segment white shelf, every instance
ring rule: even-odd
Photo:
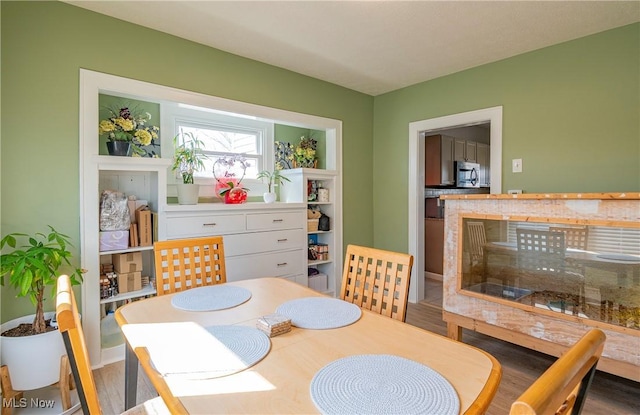
[[[134,298],[144,297],[149,295],[153,295],[157,292],[155,288],[151,283],[140,290],[133,291],[120,294],[100,300],[100,304],[106,304],[114,302],[121,301]]]
[[[131,247],[126,249],[110,251],[100,251],[100,255],[108,255],[124,253],[138,252],[140,251],[153,250],[153,245],[149,245],[151,246]]]
[[[312,266],[326,264],[334,262],[331,260],[323,260],[313,261],[309,260],[307,266],[308,264],[308,267]]]

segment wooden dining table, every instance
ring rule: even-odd
[[[452,385],[460,400],[460,413],[484,413],[497,390],[502,372],[499,362],[491,355],[477,348],[367,310],[362,310],[362,316],[354,323],[340,328],[316,330],[292,327],[291,331],[271,338],[271,348],[265,357],[256,364],[235,374],[214,378],[196,379],[166,378],[172,398],[176,397],[191,414],[232,413],[247,414],[251,413],[306,414],[319,412],[310,395],[310,383],[315,374],[329,363],[350,356],[368,354],[392,355],[412,360],[436,371]],[[130,303],[116,310],[116,319],[122,330],[127,343],[125,370],[125,409],[136,405],[138,359],[136,348],[152,348],[155,342],[166,340],[167,336],[155,336],[151,333],[170,330],[178,324],[193,324],[204,327],[223,325],[239,325],[255,327],[258,318],[275,312],[279,305],[294,299],[324,296],[318,292],[282,278],[261,278],[226,283],[247,289],[252,293],[249,300],[235,307],[214,311],[185,311],[174,307],[171,300],[175,294],[154,297]],[[191,353],[188,347],[174,353]]]

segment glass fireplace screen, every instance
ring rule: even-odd
[[[640,227],[617,227],[594,225],[573,225],[558,223],[463,218],[463,244],[461,289],[465,291],[509,301],[536,308],[634,329],[640,329]]]

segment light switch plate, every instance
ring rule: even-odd
[[[522,172],[522,159],[513,159],[512,162],[512,172],[514,173],[518,173]]]

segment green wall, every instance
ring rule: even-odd
[[[640,191],[640,24],[633,24],[478,67],[375,97],[374,106],[374,246],[403,251],[408,250],[408,126],[410,122],[503,105],[503,189],[524,189],[526,193],[557,192],[621,192]],[[523,158],[523,173],[511,173],[512,158]]]
[[[503,189],[521,188],[528,192],[640,191],[640,56],[640,23],[557,45],[398,90],[375,98],[325,82],[237,56],[59,2],[0,2],[1,36],[1,198],[1,233],[42,231],[49,223],[68,235],[79,245],[79,147],[78,126],[79,68],[83,68],[250,103],[343,120],[343,168],[344,242],[400,250],[407,250],[408,126],[410,122],[499,105],[503,106]],[[27,299],[14,300],[15,291],[5,286],[1,291],[1,322],[32,311]],[[510,159],[523,158],[524,173],[510,174]]]
[[[344,242],[373,244],[372,207],[372,129],[373,97],[315,79],[230,54],[159,32],[111,18],[60,2],[5,2],[1,3],[1,103],[2,109],[1,178],[2,204],[0,208],[2,233],[43,231],[48,223],[70,236],[76,246],[74,255],[77,261],[80,231],[79,214],[79,69],[83,68],[260,105],[343,120],[343,155],[345,160],[343,185],[346,196],[344,203]],[[33,311],[27,299],[14,300],[15,292],[9,287],[2,287],[0,315],[2,322]]]

